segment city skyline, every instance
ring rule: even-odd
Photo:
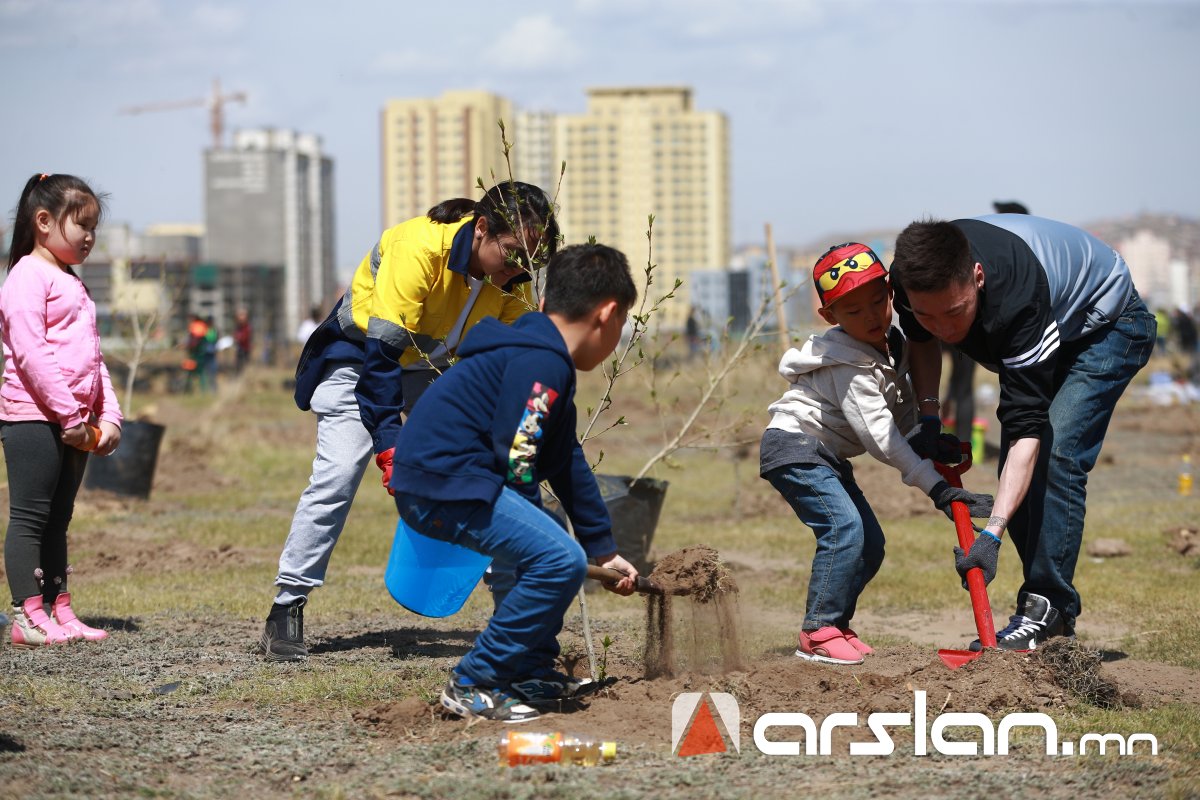
[[[676,85],[692,87],[697,106],[729,115],[734,245],[761,243],[764,222],[773,224],[777,242],[800,246],[846,231],[901,227],[914,217],[987,214],[995,199],[1019,199],[1035,213],[1077,223],[1144,212],[1200,214],[1200,186],[1187,179],[1197,164],[1193,133],[1200,110],[1189,100],[1187,75],[1200,74],[1200,2],[1178,2],[807,2],[762,0],[737,6],[707,0],[530,2],[514,13],[467,1],[449,26],[436,10],[367,2],[335,19],[322,4],[272,1],[246,7],[229,3],[170,4],[153,0],[113,0],[104,4],[0,0],[0,62],[11,77],[3,91],[7,119],[0,130],[5,217],[30,173],[48,170],[80,173],[111,194],[109,220],[143,228],[154,223],[203,222],[203,151],[211,142],[203,108],[130,116],[116,114],[124,106],[203,97],[217,76],[227,91],[246,91],[248,100],[226,108],[226,146],[234,129],[277,127],[317,135],[336,165],[337,267],[343,273],[357,263],[380,230],[380,115],[388,100],[435,96],[452,89],[484,89],[508,98],[520,109],[580,114],[590,87]],[[365,30],[384,44],[373,50],[362,45]]]

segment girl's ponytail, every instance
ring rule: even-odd
[[[22,258],[33,251],[35,243],[35,237],[33,219],[34,210],[29,199],[35,187],[47,176],[37,172],[28,180],[21,194],[16,210],[14,221],[8,265],[8,270]]]
[[[440,202],[429,210],[427,214],[428,218],[434,222],[448,224],[460,221],[463,217],[474,213],[476,205],[475,201],[465,198],[455,198]]]

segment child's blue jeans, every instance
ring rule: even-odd
[[[565,614],[586,576],[587,558],[582,548],[549,514],[506,486],[493,505],[474,501],[439,502],[396,491],[395,498],[400,515],[411,528],[424,535],[465,546],[492,557],[497,568],[512,570],[516,575],[515,584],[495,609],[493,617],[454,671],[480,686],[502,687],[545,670],[559,654],[557,638]]]
[[[801,521],[812,529],[816,537],[816,547],[809,584],[806,612],[802,628],[811,631],[827,626],[848,627],[855,612],[857,600],[867,584],[877,573],[883,561],[885,538],[876,516],[854,480],[852,469],[848,462],[842,462],[842,469],[837,470],[825,465],[794,464],[777,467],[763,475],[790,504]]]

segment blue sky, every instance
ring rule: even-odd
[[[1041,2],[1010,0],[944,2],[787,0],[572,0],[514,3],[325,2],[269,0],[252,3],[145,0],[0,0],[0,63],[4,120],[0,128],[0,205],[10,214],[25,179],[34,171],[76,172],[111,194],[110,218],[140,228],[156,222],[202,222],[202,152],[210,138],[203,108],[123,117],[116,110],[135,104],[203,97],[217,76],[227,89],[249,92],[248,104],[228,106],[227,128],[273,126],[318,133],[337,164],[337,256],[342,269],[356,262],[379,234],[379,110],[389,97],[433,96],[452,88],[483,88],[508,96],[522,107],[579,113],[589,86],[637,84],[691,85],[697,108],[723,110],[731,119],[734,241],[756,242],[769,221],[780,244],[806,244],[855,230],[901,227],[914,217],[986,214],[993,199],[1019,199],[1039,214],[1077,223],[1147,211],[1200,216],[1199,126],[1200,2]]]

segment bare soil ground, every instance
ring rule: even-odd
[[[253,796],[338,797],[783,797],[818,795],[829,797],[1029,796],[1061,798],[1116,796],[1196,796],[1200,789],[1196,719],[1200,703],[1200,669],[1126,657],[1119,644],[1131,629],[1120,623],[1089,622],[1102,662],[1098,675],[1115,685],[1120,705],[1140,724],[1152,724],[1160,714],[1186,733],[1163,744],[1159,756],[1047,758],[1040,737],[1021,737],[1009,757],[914,755],[912,733],[896,733],[897,753],[887,757],[849,757],[848,743],[873,740],[864,723],[872,711],[912,711],[917,691],[925,693],[930,719],[942,712],[981,712],[995,721],[1006,713],[1043,711],[1060,722],[1066,739],[1073,719],[1095,724],[1097,708],[1069,691],[1043,654],[989,654],[956,672],[935,657],[936,647],[961,647],[975,635],[967,612],[863,610],[860,629],[891,632],[862,666],[835,669],[795,659],[789,646],[755,653],[736,669],[712,667],[713,607],[676,601],[673,612],[683,669],[673,677],[644,678],[644,618],[640,606],[596,623],[598,638],[611,633],[606,688],[565,708],[553,709],[531,728],[568,730],[619,740],[618,765],[591,770],[548,768],[496,769],[493,746],[505,725],[446,717],[435,702],[445,675],[486,622],[486,604],[475,602],[455,618],[428,620],[398,611],[366,614],[327,608],[307,620],[311,660],[297,665],[265,665],[253,650],[262,618],[188,606],[185,600],[147,616],[88,620],[112,631],[101,645],[21,651],[0,644],[0,797]],[[77,531],[77,544],[96,555],[87,570],[95,578],[154,570],[193,576],[277,556],[277,549],[144,540],[121,533],[119,516],[155,508],[88,492],[80,501],[112,512],[117,522]],[[683,759],[672,755],[671,705],[681,692],[732,692],[741,707],[741,751]],[[859,713],[862,726],[836,732],[831,756],[767,757],[751,744],[754,721],[768,712],[801,712],[817,721],[836,712]],[[181,444],[160,466],[159,489],[205,483],[218,493],[237,481],[212,471],[208,445]],[[928,512],[928,500],[867,465],[859,476],[882,518]],[[380,701],[355,702],[333,685],[322,688],[322,675],[353,670],[419,689]],[[722,554],[732,577],[742,586],[772,584],[787,569],[807,566],[730,550]],[[1126,442],[1172,435],[1160,415],[1135,413],[1125,422]],[[742,628],[797,618],[795,609],[744,606],[737,610]],[[751,493],[737,511],[744,520],[780,514],[778,497]],[[584,670],[578,615],[571,613],[561,641],[576,670]]]

